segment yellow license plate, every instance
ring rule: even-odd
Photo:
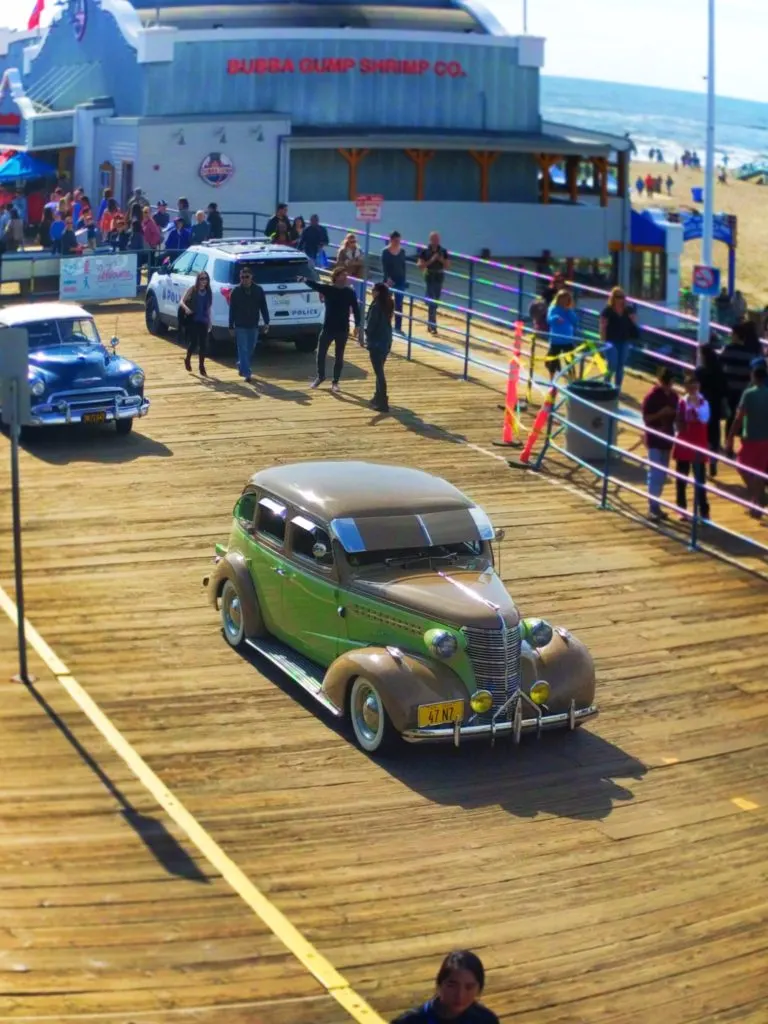
[[[425,728],[438,726],[460,722],[464,716],[464,700],[445,702],[418,706],[418,728]]]
[[[82,417],[82,422],[92,424],[106,422],[106,416],[105,412],[93,412],[91,413],[84,413]]]

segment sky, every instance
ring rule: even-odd
[[[545,74],[664,87],[697,92],[705,89],[708,0],[527,0],[529,33],[546,37]],[[720,95],[768,102],[768,78],[764,72],[768,42],[768,0],[717,0],[717,28],[718,64],[715,84]],[[485,4],[511,32],[522,32],[524,0],[484,0]],[[23,29],[35,0],[0,0],[0,24]]]

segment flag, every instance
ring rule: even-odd
[[[39,28],[40,22],[40,18],[45,6],[45,0],[35,0],[35,5],[28,22],[28,30]]]

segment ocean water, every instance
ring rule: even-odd
[[[706,127],[706,95],[651,87],[545,76],[541,78],[541,102],[544,119],[622,136],[628,131],[637,148],[639,159],[647,159],[649,147],[660,148],[666,161],[677,159],[685,149],[696,150],[704,163]],[[768,159],[768,104],[729,98],[717,98],[716,150],[718,164],[727,153],[731,169],[758,158]]]

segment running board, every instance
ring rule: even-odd
[[[335,706],[323,692],[322,687],[325,671],[322,667],[294,651],[285,644],[270,638],[255,638],[246,640],[247,645],[269,661],[300,686],[325,708],[336,717],[343,717],[343,711]]]

